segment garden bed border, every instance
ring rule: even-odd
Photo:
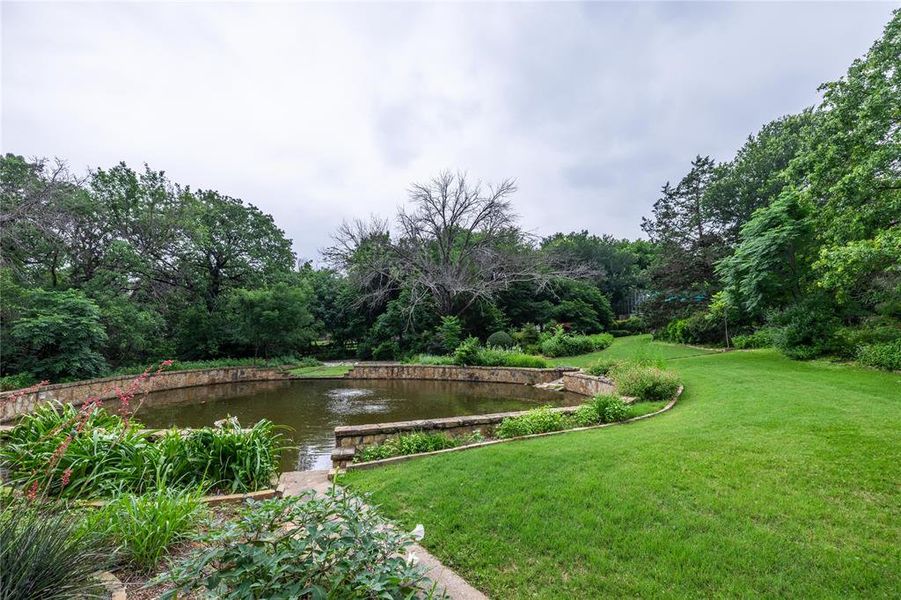
[[[329,478],[333,479],[344,471],[369,469],[403,462],[414,459],[428,456],[480,448],[502,443],[519,441],[562,434],[592,430],[621,425],[625,425],[662,414],[672,409],[677,403],[685,388],[680,385],[672,399],[662,408],[652,413],[638,416],[622,421],[541,433],[502,439],[491,440],[450,448],[434,451],[398,456],[379,460],[356,463],[349,463],[341,469],[333,468],[329,474]]]

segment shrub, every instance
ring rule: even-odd
[[[745,349],[764,348],[772,346],[773,336],[773,331],[768,328],[762,328],[750,334],[746,335],[737,335],[732,338],[732,343],[735,349]]]
[[[421,354],[412,358],[410,362],[414,364],[431,365],[450,365],[454,364],[454,357],[450,355],[437,355]]]
[[[508,438],[560,430],[569,426],[571,422],[567,415],[558,411],[554,411],[548,406],[530,410],[521,415],[505,418],[495,430],[495,436],[499,438]]]
[[[580,427],[586,427],[598,424],[600,421],[597,410],[593,403],[587,403],[578,407],[575,412],[571,413],[571,417],[575,424]]]
[[[622,331],[624,335],[633,335],[642,333],[643,330],[641,320],[637,317],[633,316],[626,319],[617,320],[612,323],[610,331],[612,334],[614,330]]]
[[[595,344],[590,336],[578,336],[565,334],[561,328],[558,328],[553,335],[543,340],[540,345],[542,354],[551,357],[572,356],[589,353],[595,351]],[[612,335],[610,339],[612,344]]]
[[[414,432],[408,434],[404,434],[388,439],[382,443],[364,448],[354,456],[354,462],[363,462],[386,459],[391,457],[429,452],[475,443],[484,440],[479,432],[465,436],[453,438],[445,434],[436,433]]]
[[[490,347],[509,348],[514,345],[514,340],[509,334],[503,331],[498,331],[491,334],[486,341],[486,345]]]
[[[844,358],[856,358],[864,346],[889,343],[901,339],[901,325],[892,319],[884,318],[878,318],[869,321],[857,327],[842,327],[836,330],[833,336],[832,348],[835,353]]]
[[[857,354],[857,360],[862,364],[886,370],[901,370],[901,339],[890,342],[866,345],[860,347]]]
[[[678,377],[674,374],[655,367],[631,363],[619,365],[611,370],[610,374],[616,385],[617,392],[622,395],[635,397],[642,401],[659,401],[671,399],[675,394],[680,384]]]
[[[544,357],[517,352],[511,352],[505,355],[503,366],[522,368],[547,368],[551,365]]]
[[[532,353],[529,348],[535,348],[537,352],[540,336],[540,332],[537,326],[528,322],[515,332],[511,336],[515,343],[524,349],[528,353]]]
[[[29,373],[19,373],[17,374],[0,377],[0,392],[5,391],[23,389],[31,386],[37,383],[37,379]]]
[[[622,361],[614,359],[600,359],[587,369],[588,373],[595,376],[607,376],[611,370],[620,365]]]
[[[154,582],[174,585],[161,598],[175,598],[183,594],[205,591],[206,596],[225,599],[264,598],[417,598],[426,596],[429,585],[423,571],[407,560],[406,551],[413,540],[410,536],[399,532],[362,501],[337,488],[333,488],[318,498],[312,491],[301,496],[250,503],[239,511],[237,516],[198,538],[202,545]]]
[[[621,421],[628,418],[629,408],[623,399],[616,395],[606,394],[602,394],[597,396],[592,400],[591,405],[600,423],[608,423]]]
[[[476,366],[481,365],[481,361],[479,341],[476,337],[470,337],[463,341],[454,351],[454,363],[458,365],[469,366]]]
[[[57,600],[88,596],[101,590],[91,588],[95,586],[94,573],[109,566],[111,553],[98,537],[86,535],[78,519],[56,507],[34,502],[29,503],[3,498],[0,510],[0,596],[6,600],[28,600],[34,598]]]
[[[388,341],[385,341],[377,345],[372,351],[372,358],[375,360],[383,360],[381,361],[394,360],[400,353],[400,349],[398,343],[392,339]]]
[[[455,316],[443,316],[441,322],[438,334],[444,352],[453,352],[461,342],[462,336],[462,325],[460,319]]]
[[[713,318],[708,313],[700,312],[694,314],[689,317],[673,319],[661,330],[656,332],[655,337],[669,342],[687,344],[694,344],[723,343],[724,333],[722,321]]]
[[[826,307],[811,300],[791,307],[778,314],[773,316],[771,320],[774,326],[773,345],[790,358],[801,360],[813,358],[828,353],[833,346],[833,335],[838,326],[838,322],[833,312]]]
[[[609,333],[601,333],[588,336],[592,343],[594,351],[600,351],[609,347],[613,342],[614,336]]]
[[[152,571],[172,546],[186,539],[202,515],[204,506],[200,499],[200,493],[195,491],[181,491],[163,486],[142,495],[123,494],[89,516],[86,521],[87,531],[100,536],[118,547],[127,561],[140,570]]]

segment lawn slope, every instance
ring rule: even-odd
[[[376,470],[349,473],[342,481],[358,491],[369,491],[388,514],[407,527],[425,524],[425,546],[490,596],[499,598],[560,597],[896,597],[900,596],[899,523],[901,376],[852,367],[790,361],[769,350],[716,353],[634,337],[618,339],[610,349],[592,356],[557,360],[563,364],[589,364],[600,355],[620,357],[636,353],[663,357],[682,376],[687,391],[671,412],[639,423],[431,457]]]

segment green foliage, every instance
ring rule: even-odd
[[[261,420],[248,429],[242,428],[236,419],[231,418],[217,426],[191,430],[186,433],[178,430],[168,430],[153,445],[157,472],[175,485],[182,487],[201,487],[205,490],[219,490],[229,493],[249,492],[270,487],[279,471],[279,458],[282,447],[282,437],[270,420]]]
[[[389,458],[397,456],[430,452],[465,445],[482,441],[483,437],[478,432],[460,437],[451,437],[445,434],[437,433],[414,432],[407,434],[402,434],[388,439],[382,443],[365,447],[354,455],[354,462],[364,462]]]
[[[506,349],[512,347],[515,343],[512,337],[506,331],[496,331],[489,336],[486,341],[486,346],[502,348]]]
[[[76,516],[55,506],[36,502],[15,501],[5,495],[0,502],[0,595],[5,600],[29,600],[38,598],[50,600],[66,600],[72,598],[100,597],[101,590],[94,577],[96,572],[111,564],[111,549],[96,536],[86,534]]]
[[[209,597],[228,599],[264,598],[286,600],[290,598],[397,599],[429,597],[430,584],[421,570],[407,561],[406,552],[413,539],[386,522],[369,505],[337,488],[333,488],[323,496],[317,496],[311,491],[301,496],[248,503],[235,517],[199,537],[200,546],[157,579],[175,587],[161,596],[164,600],[191,593],[201,593]]]
[[[688,344],[723,343],[724,339],[724,330],[722,321],[713,317],[707,312],[694,313],[691,317],[675,319],[669,322],[664,329],[655,334],[660,339],[676,343]]]
[[[827,354],[834,347],[833,336],[839,324],[829,304],[819,301],[816,297],[805,299],[802,303],[794,305],[771,317],[773,327],[773,345],[791,358],[803,360]]]
[[[606,359],[602,358],[597,361],[587,369],[588,373],[595,376],[607,376],[611,371],[622,363],[622,360],[612,359]]]
[[[634,397],[641,401],[660,401],[672,399],[680,385],[680,380],[675,374],[653,366],[647,366],[628,361],[617,365],[608,372],[616,386],[617,394]]]
[[[231,343],[235,347],[247,346],[249,354],[267,357],[291,354],[307,350],[314,338],[313,317],[309,309],[309,291],[303,287],[293,287],[283,284],[278,284],[268,288],[251,290],[243,289],[233,290],[228,297],[226,305],[226,326],[230,328]]]
[[[141,492],[164,480],[172,486],[245,492],[269,487],[272,477],[277,474],[281,439],[271,422],[262,420],[249,429],[242,429],[236,421],[230,419],[222,427],[195,429],[187,433],[176,430],[165,431],[156,441],[135,419],[127,421],[100,408],[78,410],[70,405],[48,404],[39,407],[31,414],[22,416],[0,447],[0,465],[9,470],[9,480],[20,488],[27,488],[36,483],[41,491],[49,495],[70,498],[110,497],[122,492]]]
[[[152,572],[173,546],[187,539],[203,515],[206,506],[200,501],[200,492],[179,490],[161,486],[139,495],[128,493],[118,496],[99,509],[87,515],[85,530],[88,535],[98,536],[118,548],[117,553],[138,570]]]
[[[100,352],[107,338],[100,321],[100,311],[96,304],[85,297],[83,293],[73,290],[61,291],[31,290],[25,294],[19,318],[10,325],[8,336],[9,347],[5,349],[12,371],[27,372],[40,379],[59,380],[66,378],[88,378],[102,374],[106,367],[105,361]]]
[[[572,356],[589,353],[593,351],[603,349],[612,343],[613,336],[609,334],[602,334],[596,337],[592,336],[569,335],[563,332],[562,328],[558,328],[554,333],[543,340],[540,345],[541,353],[550,357]]]
[[[531,323],[526,323],[518,330],[513,333],[511,337],[513,338],[515,344],[522,348],[527,354],[538,354],[540,351],[539,345],[540,337],[540,331],[537,326]]]
[[[901,339],[894,340],[896,341],[864,345],[860,346],[857,352],[857,360],[862,364],[886,370],[901,371]]]
[[[772,347],[774,332],[771,328],[761,328],[751,334],[743,335],[737,335],[732,338],[732,343],[735,349],[750,349]]]
[[[594,396],[591,405],[598,416],[599,423],[608,423],[622,421],[628,417],[628,405],[618,395],[605,394]]]
[[[470,337],[463,341],[454,351],[454,364],[466,366],[473,366],[481,364],[480,345],[478,338]]]
[[[8,375],[0,377],[0,392],[5,391],[26,388],[38,383],[37,379],[29,373],[19,373],[12,375]]]
[[[441,341],[442,347],[445,352],[453,352],[461,343],[463,334],[462,325],[459,318],[455,316],[442,316],[441,323],[439,329],[439,336]]]
[[[572,422],[568,415],[558,411],[554,411],[548,406],[527,411],[520,415],[503,419],[494,431],[494,435],[499,438],[508,438],[560,430],[564,429],[570,426]]]

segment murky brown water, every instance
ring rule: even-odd
[[[333,430],[335,426],[479,414],[527,409],[543,405],[573,405],[583,401],[582,397],[572,394],[539,389],[524,385],[410,380],[308,380],[288,382],[254,382],[186,388],[150,394],[139,410],[136,417],[149,427],[196,427],[208,425],[227,416],[236,416],[242,424],[249,425],[263,418],[291,428],[286,435],[297,448],[286,452],[282,458],[282,469],[287,470],[303,470],[329,467],[334,441]]]

